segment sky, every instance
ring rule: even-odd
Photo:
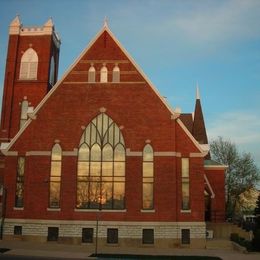
[[[8,37],[8,26],[18,13],[24,26],[42,26],[51,16],[62,42],[60,56],[59,79],[90,41],[99,31],[103,25],[104,18],[107,17],[109,26],[111,30],[164,97],[173,108],[180,107],[183,113],[194,112],[196,85],[198,81],[200,93],[209,140],[213,140],[220,136],[235,143],[241,152],[250,152],[260,168],[260,9],[260,0],[184,0],[119,0],[0,0],[0,92],[2,93]]]

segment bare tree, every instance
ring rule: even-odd
[[[227,217],[234,217],[235,209],[239,199],[239,195],[255,187],[260,179],[260,172],[255,163],[250,153],[239,154],[238,150],[235,144],[230,141],[225,140],[221,137],[211,142],[210,146],[212,158],[218,162],[224,164],[228,166],[226,173],[226,179],[225,183],[226,187],[226,211]]]

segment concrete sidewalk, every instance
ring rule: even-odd
[[[48,242],[44,243],[21,241],[0,241],[0,248],[7,248],[11,249],[4,254],[11,255],[29,256],[44,257],[48,257],[76,259],[96,259],[92,257],[88,257],[94,252],[94,247],[86,245],[75,245],[61,244],[54,242]],[[101,253],[134,254],[139,255],[143,254],[148,255],[189,255],[212,256],[217,256],[225,260],[260,260],[260,253],[250,253],[246,254],[236,251],[229,249],[174,249],[170,248],[166,249],[156,249],[151,247],[135,248],[131,248],[127,250],[121,251],[120,247],[114,246],[103,252],[98,251]]]

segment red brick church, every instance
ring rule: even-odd
[[[194,113],[184,114],[178,109],[172,109],[111,31],[106,23],[61,78],[57,81],[59,58],[60,40],[50,19],[41,27],[24,27],[17,16],[10,24],[1,118],[1,145],[2,159],[0,168],[3,186],[2,209],[2,235],[4,239],[17,239],[79,243],[99,244],[103,249],[113,243],[121,247],[141,247],[145,244],[155,247],[177,247],[182,246],[205,247],[207,221],[216,222],[224,221],[225,207],[224,175],[225,167],[211,160],[199,94],[197,93]]]

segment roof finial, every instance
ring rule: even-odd
[[[200,99],[199,86],[197,81],[196,90],[196,99]]]
[[[104,21],[104,25],[102,26],[107,27],[108,27],[108,21],[107,16],[105,16]]]

